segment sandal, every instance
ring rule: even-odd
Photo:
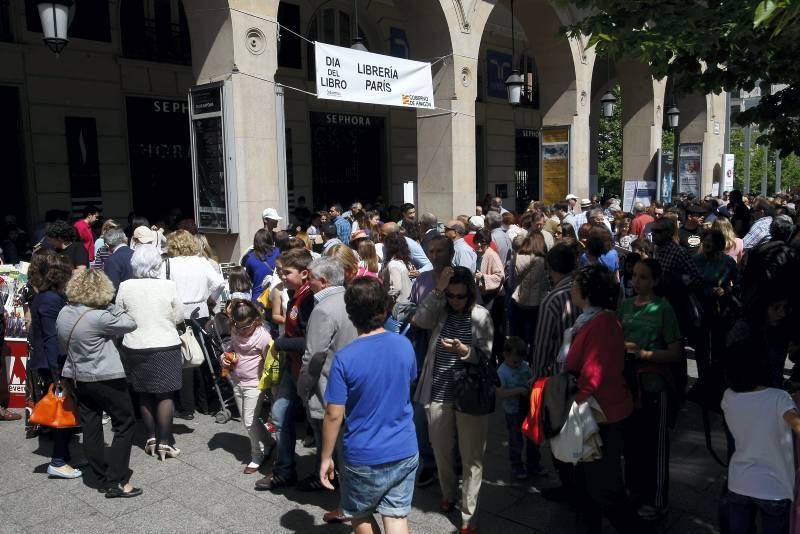
[[[155,456],[156,446],[157,446],[157,442],[156,438],[152,437],[152,438],[147,439],[146,443],[144,447],[144,452],[151,456]]]

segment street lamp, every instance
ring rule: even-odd
[[[358,13],[357,0],[353,0],[353,5],[354,31],[354,38],[352,38],[350,48],[355,50],[365,52],[369,51],[360,35],[358,21]]]
[[[40,17],[43,34],[43,41],[50,50],[58,56],[68,42],[67,32],[69,24],[70,14],[70,10],[73,4],[72,0],[58,0],[49,2],[41,2],[37,3],[37,7]]]
[[[679,124],[679,120],[680,112],[678,108],[674,102],[673,102],[666,112],[667,120],[669,128],[673,129],[677,128]]]
[[[617,99],[611,91],[607,91],[600,99],[601,109],[601,116],[604,118],[609,118],[613,117],[615,105],[617,101]]]
[[[524,81],[517,68],[515,67],[510,75],[506,79],[504,83],[507,89],[508,95],[508,102],[512,105],[519,105],[521,101],[522,91]],[[512,41],[512,64],[515,64],[515,31],[514,16],[515,12],[514,7],[514,0],[511,0],[511,19]]]
[[[510,75],[505,79],[505,84],[508,94],[508,102],[512,105],[519,105],[521,101],[522,91],[524,84],[524,80],[517,69],[514,69]]]

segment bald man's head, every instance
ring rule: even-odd
[[[381,230],[382,234],[385,236],[390,234],[395,233],[399,230],[397,223],[393,222],[387,222],[382,225]]]

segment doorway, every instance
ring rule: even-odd
[[[0,86],[0,100],[3,104],[0,108],[0,159],[3,163],[3,172],[4,176],[2,194],[0,194],[0,214],[5,218],[10,216],[15,218],[17,227],[26,228],[28,223],[27,216],[26,171],[25,173],[22,124],[21,119],[21,107],[19,89],[15,87],[5,86]],[[0,225],[5,227],[5,220],[1,220]]]
[[[385,171],[386,152],[384,134],[384,119],[380,117],[351,114],[311,112],[313,197],[315,208],[327,209],[332,203],[340,203],[346,210],[351,203],[357,200],[363,203],[373,203],[377,197],[383,194]]]
[[[539,198],[540,187],[539,172],[539,130],[533,129],[517,129],[515,139],[515,168],[516,190],[516,209],[518,214],[525,211],[530,201]]]

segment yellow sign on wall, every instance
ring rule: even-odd
[[[564,199],[568,193],[570,160],[569,147],[569,126],[542,129],[541,137],[542,183],[542,200],[548,204]]]

